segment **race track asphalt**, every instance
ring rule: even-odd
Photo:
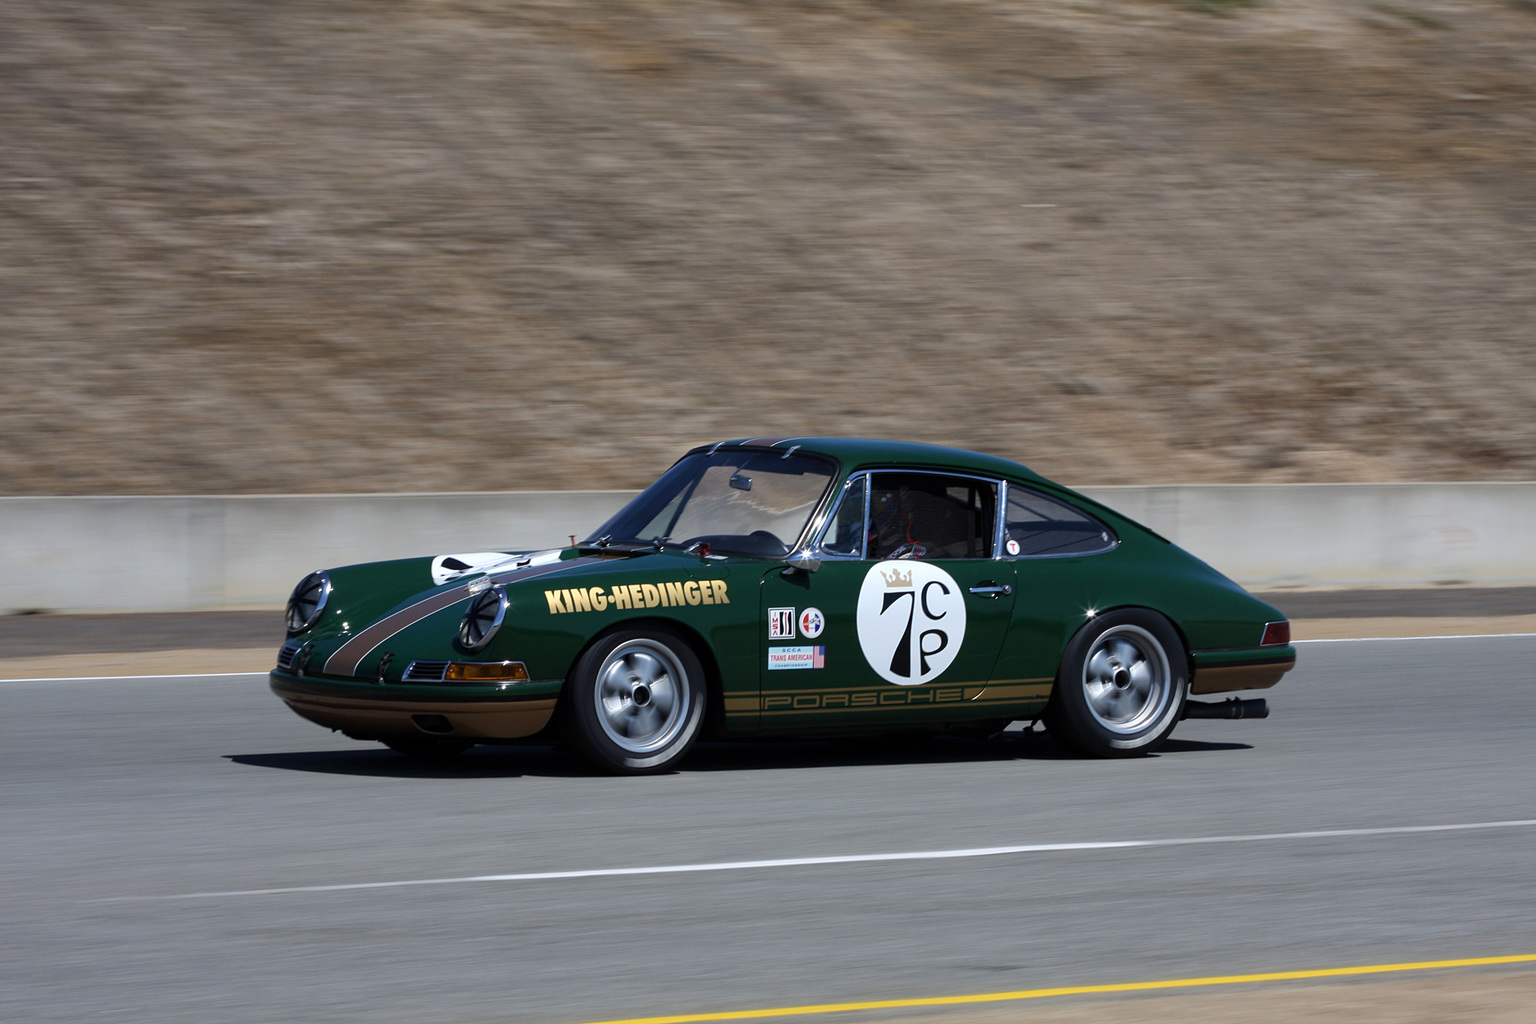
[[[286,711],[258,677],[0,683],[0,965],[0,1020],[38,1022],[574,1022],[638,1016],[1536,952],[1536,826],[1388,833],[730,870],[232,895],[245,890],[806,857],[1536,820],[1536,637],[1313,643],[1271,697],[1269,721],[1184,722],[1162,755],[1130,762],[1071,759],[1048,739],[807,742],[703,747],[674,775],[623,780],[595,775],[558,749],[479,749],[446,766],[426,766],[329,734]]]

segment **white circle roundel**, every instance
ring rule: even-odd
[[[824,630],[825,624],[825,617],[819,609],[811,607],[801,612],[798,620],[799,630],[804,637],[810,639],[818,638]]]
[[[963,643],[966,627],[966,609],[961,589],[952,576],[937,566],[921,561],[891,560],[875,564],[866,575],[860,591],[857,608],[857,633],[865,659],[878,676],[897,685],[918,685],[934,679],[952,664]]]

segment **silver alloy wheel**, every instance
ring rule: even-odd
[[[1088,709],[1100,725],[1117,734],[1134,734],[1160,720],[1175,696],[1170,663],[1162,645],[1148,630],[1136,625],[1122,624],[1110,628],[1095,639],[1084,662],[1082,686]]]
[[[608,737],[629,755],[640,755],[657,751],[672,743],[684,729],[690,718],[692,691],[684,667],[676,656],[665,644],[649,639],[633,639],[619,645],[607,655],[597,672],[593,695],[599,723]]]

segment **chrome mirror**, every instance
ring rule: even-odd
[[[821,564],[821,558],[807,549],[802,549],[789,555],[786,560],[789,568],[810,573],[816,572]]]

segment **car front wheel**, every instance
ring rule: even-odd
[[[659,630],[621,631],[602,638],[580,657],[568,682],[567,737],[588,758],[606,769],[635,774],[665,771],[685,755],[699,735],[706,707],[705,670],[691,648],[676,635]]]
[[[1187,659],[1180,639],[1166,619],[1148,610],[1128,609],[1100,615],[1081,628],[1066,647],[1044,719],[1054,737],[1086,754],[1103,757],[1124,757],[1149,753],[1161,745],[1181,718],[1188,690]]]

